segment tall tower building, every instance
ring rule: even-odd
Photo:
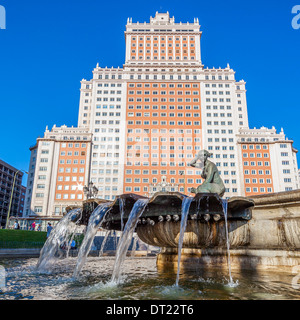
[[[205,148],[213,153],[213,160],[218,167],[226,183],[226,196],[237,195],[242,188],[243,167],[239,165],[239,155],[237,147],[237,135],[242,128],[248,128],[248,121],[245,82],[235,80],[235,73],[228,65],[223,69],[212,69],[204,68],[201,58],[201,32],[198,18],[192,23],[175,23],[175,19],[167,13],[156,13],[154,18],[150,17],[150,23],[133,23],[132,19],[128,19],[125,32],[126,48],[125,64],[122,69],[96,67],[93,72],[93,79],[89,81],[82,80],[78,126],[89,127],[93,134],[93,144],[91,176],[93,182],[98,183],[104,197],[112,199],[116,194],[132,192],[147,196],[153,193],[153,186],[161,182],[161,176],[165,176],[168,183],[177,187],[180,192],[189,193],[191,188],[202,183],[201,170],[192,168],[187,165],[199,150]],[[118,159],[111,150],[116,147],[118,151]],[[117,180],[112,173],[119,171]],[[117,188],[113,181],[118,184]]]
[[[174,18],[167,13],[158,13],[147,22],[134,22],[128,17],[125,34],[126,47],[124,67],[111,68],[96,66],[91,80],[81,80],[78,128],[71,128],[83,133],[91,149],[87,153],[86,171],[90,173],[83,178],[87,182],[92,181],[99,190],[98,197],[110,200],[123,193],[134,193],[150,197],[157,191],[178,191],[189,195],[191,188],[202,184],[201,168],[189,167],[189,163],[201,149],[206,149],[213,154],[212,160],[218,168],[226,187],[225,197],[276,192],[299,188],[299,180],[296,153],[292,140],[288,140],[283,132],[277,133],[275,128],[249,129],[245,81],[235,79],[235,71],[228,65],[224,68],[205,68],[201,56],[201,32],[198,18],[191,23],[176,23]],[[59,211],[58,207],[70,202],[70,195],[58,192],[59,188],[65,189],[65,185],[58,182],[59,151],[63,142],[61,140],[56,152],[55,161],[48,164],[52,173],[47,173],[45,177],[57,182],[51,185],[52,189],[47,204],[36,196],[42,192],[46,198],[50,191],[48,184],[39,182],[40,173],[30,172],[42,165],[33,161],[41,161],[42,156],[35,157],[32,153],[29,181],[27,193],[32,192],[32,196],[25,204],[25,212],[32,211],[36,213],[40,210],[54,212]],[[56,140],[53,133],[46,132],[44,139],[38,139],[38,145],[32,148],[32,152],[41,152],[43,143],[49,140],[52,151]],[[44,185],[46,190],[39,192],[40,185]],[[47,136],[54,136],[52,140]]]

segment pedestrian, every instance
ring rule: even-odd
[[[77,249],[76,244],[76,240],[75,242],[74,238],[70,245],[71,249],[72,250]]]
[[[31,226],[31,230],[34,231],[35,231],[35,227],[36,225],[35,221],[34,221]]]
[[[41,226],[38,222],[37,227],[37,231],[41,231]]]
[[[14,227],[15,230],[20,229],[19,222],[18,224],[18,220],[15,220]]]
[[[51,232],[51,231],[53,228],[51,224],[51,223],[48,222],[47,231],[47,238],[48,238]]]

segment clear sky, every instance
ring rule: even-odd
[[[131,16],[133,21],[149,22],[150,16],[154,16],[156,11],[163,12],[169,11],[170,15],[175,17],[175,22],[194,22],[194,16],[198,18],[203,32],[201,41],[202,59],[205,67],[225,68],[228,62],[236,72],[236,79],[246,81],[249,122],[250,127],[275,126],[279,132],[282,126],[287,137],[294,140],[294,146],[300,150],[300,110],[300,29],[294,30],[291,23],[294,16],[292,9],[300,0],[271,1],[267,0],[236,1],[232,0],[161,1],[155,0],[148,1],[52,0],[0,0],[0,5],[5,6],[7,23],[6,30],[0,30],[0,158],[19,169],[28,169],[30,155],[29,146],[34,145],[37,137],[42,136],[46,126],[77,125],[80,82],[82,78],[88,79],[92,78],[92,71],[98,61],[101,67],[122,67],[125,59],[125,41],[124,34],[127,18]]]

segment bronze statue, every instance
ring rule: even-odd
[[[201,176],[205,181],[200,185],[196,188],[192,188],[191,191],[193,193],[217,193],[221,198],[225,192],[225,187],[223,182],[219,174],[219,172],[216,166],[213,162],[209,161],[208,159],[212,154],[205,150],[201,150],[191,162],[189,165],[193,167],[198,167],[197,162],[198,160],[203,163],[203,170]]]

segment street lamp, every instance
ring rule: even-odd
[[[89,186],[84,186],[83,189],[84,195],[85,195],[87,199],[94,198],[97,196],[98,192],[98,191],[97,187],[93,185],[93,182],[89,182],[88,185]]]
[[[16,171],[14,175],[13,185],[12,187],[10,200],[8,212],[7,217],[6,224],[5,228],[7,229],[8,228],[9,220],[10,213],[11,209],[11,207],[13,196],[14,189],[16,177],[19,172],[21,171],[27,174],[28,174],[28,172],[24,170],[20,169],[21,170]]]

